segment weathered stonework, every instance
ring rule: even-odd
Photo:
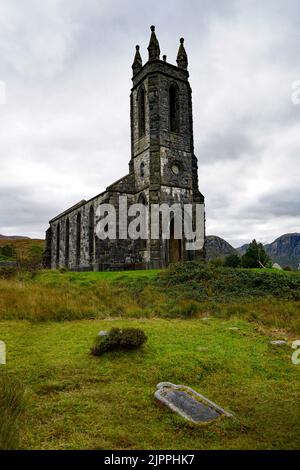
[[[160,60],[159,46],[153,26],[149,47],[149,59],[143,67],[138,46],[133,65],[133,85],[130,98],[131,108],[130,116],[131,124],[131,158],[129,164],[129,174],[107,187],[106,191],[87,201],[82,201],[51,220],[46,235],[45,265],[50,268],[65,267],[71,270],[111,270],[165,267],[174,260],[174,246],[171,251],[171,241],[162,239],[154,240],[100,240],[95,236],[97,206],[102,203],[114,204],[117,214],[117,222],[119,209],[118,204],[120,195],[128,197],[128,205],[142,201],[148,205],[166,203],[170,205],[176,203],[187,204],[204,204],[204,198],[198,188],[198,170],[197,159],[194,154],[192,107],[192,94],[188,79],[187,58],[182,39],[177,59],[178,67]],[[204,257],[203,251],[185,251],[185,240],[175,240],[178,244],[175,255],[180,261]],[[205,231],[205,219],[203,210],[202,230]]]

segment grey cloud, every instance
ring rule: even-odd
[[[146,1],[102,0],[28,0],[22,3],[16,0],[2,0],[0,7],[0,79],[7,83],[8,104],[0,107],[0,202],[0,233],[38,234],[42,237],[48,221],[52,216],[83,198],[91,197],[127,172],[130,155],[129,96],[131,84],[131,67],[135,44],[140,44],[142,56],[146,59],[150,24],[155,24],[162,52],[167,54],[169,61],[175,63],[179,36],[185,36],[193,92],[195,147],[199,162],[200,189],[206,195],[208,232],[223,236],[236,245],[255,237],[272,242],[273,235],[296,230],[299,224],[297,185],[300,149],[300,106],[291,105],[291,82],[300,78],[299,52],[300,3],[295,0],[238,1],[234,0]]]
[[[197,147],[197,151],[205,163],[206,164],[217,161],[223,161],[242,158],[246,155],[251,155],[253,158],[261,150],[253,140],[245,131],[245,128],[237,124],[229,129],[214,130],[210,134],[206,136],[206,140],[202,141]]]
[[[300,188],[295,188],[294,190],[287,188],[285,190],[275,191],[259,199],[256,204],[252,205],[249,207],[245,206],[244,209],[246,217],[251,217],[257,219],[265,219],[271,217],[294,217],[300,219]],[[299,228],[295,226],[295,230]]]

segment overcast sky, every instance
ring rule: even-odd
[[[151,24],[155,24],[162,54],[167,54],[168,62],[175,63],[180,37],[185,37],[193,99],[195,151],[199,161],[199,175],[200,189],[206,198],[207,234],[217,234],[236,246],[255,238],[268,243],[283,233],[300,231],[300,106],[292,103],[292,84],[300,78],[300,0],[184,0],[150,0],[0,0],[0,102],[5,84],[6,100],[0,107],[0,233],[43,237],[50,218],[82,199],[90,198],[127,173],[130,153],[129,97],[131,85],[131,66],[136,44],[140,44],[142,57],[146,60]]]

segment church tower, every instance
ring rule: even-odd
[[[155,31],[155,27],[151,25],[151,34],[148,50],[148,59],[144,66],[138,45],[132,66],[133,75],[132,80],[130,121],[131,125],[131,154],[129,166],[129,173],[107,187],[104,191],[88,200],[83,200],[63,211],[49,221],[50,226],[46,233],[45,266],[52,268],[64,267],[74,271],[93,270],[97,271],[108,270],[163,268],[173,262],[204,258],[203,246],[205,234],[204,198],[198,188],[198,175],[197,160],[194,154],[192,104],[192,94],[189,82],[188,59],[184,44],[184,38],[180,39],[176,65],[168,63],[165,55],[161,56],[160,46]],[[137,238],[128,236],[124,222],[131,222],[132,218],[120,203],[121,197],[125,196],[129,205],[137,203],[149,206],[149,215],[146,219],[145,236]],[[200,245],[193,241],[187,245],[184,232],[179,233],[172,207],[175,203],[180,218],[184,212],[184,205],[188,203],[193,213],[189,217],[194,221],[198,208],[200,214],[197,226],[197,235],[200,229]],[[99,236],[97,225],[99,221],[98,210],[103,205],[115,208],[115,227],[112,231],[112,236]],[[163,204],[171,212],[166,222],[164,216],[155,221],[155,227],[159,229],[154,237],[151,230],[154,217],[151,210],[155,204],[161,208]]]
[[[132,66],[133,74],[132,80],[133,84],[131,95],[131,154],[130,169],[135,175],[136,190],[144,194],[149,204],[158,203],[204,204],[204,198],[198,188],[198,175],[197,160],[194,153],[192,104],[192,94],[189,82],[188,61],[183,38],[181,38],[177,57],[177,66],[167,62],[167,57],[160,58],[160,46],[155,31],[155,27],[151,25],[151,35],[148,50],[148,61],[143,65],[138,45]],[[152,266],[175,261],[190,259],[191,253],[185,253],[183,241],[170,239],[169,245],[161,241],[151,240],[150,257]]]

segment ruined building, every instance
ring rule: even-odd
[[[180,41],[176,65],[168,63],[164,55],[161,61],[159,43],[155,33],[155,29],[152,25],[150,42],[148,48],[148,60],[144,65],[137,45],[133,65],[132,89],[130,98],[131,154],[128,174],[112,184],[103,192],[87,201],[82,201],[50,220],[50,226],[46,233],[45,265],[51,268],[66,267],[71,270],[111,270],[166,267],[170,262],[189,260],[203,257],[203,250],[186,250],[185,241],[177,239],[174,235],[174,225],[172,217],[170,223],[170,239],[151,239],[150,234],[147,240],[115,239],[100,240],[96,235],[96,212],[99,204],[108,203],[113,204],[118,215],[119,195],[127,195],[129,204],[138,202],[146,205],[167,203],[194,204],[201,204],[204,209],[204,198],[198,188],[198,172],[197,159],[194,153],[193,135],[192,96],[189,80],[188,61],[182,37]],[[201,221],[203,236],[205,223],[204,212]]]

